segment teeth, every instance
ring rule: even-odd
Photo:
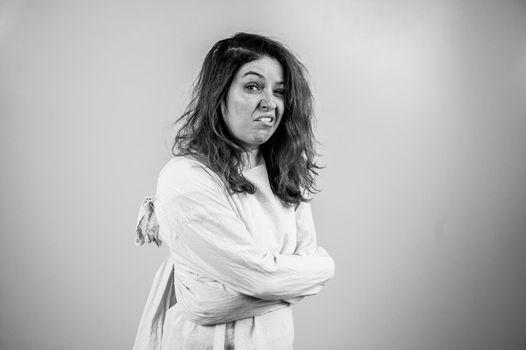
[[[270,122],[273,120],[269,117],[262,117],[264,118],[260,118],[257,120],[264,122]]]

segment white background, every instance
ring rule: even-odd
[[[163,248],[133,246],[136,214],[143,197],[154,192],[158,171],[170,157],[171,124],[183,111],[202,60],[214,42],[239,31],[257,32],[281,40],[297,53],[308,67],[316,100],[317,128],[323,169],[319,183],[322,190],[313,203],[320,244],[336,258],[336,274],[319,296],[307,299],[295,307],[296,349],[425,350],[525,349],[526,345],[526,92],[526,3],[522,1],[389,0],[351,1],[118,1],[6,1],[0,1],[0,152],[1,159],[0,349],[130,349],[155,270],[168,252]]]

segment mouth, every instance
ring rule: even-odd
[[[274,122],[275,118],[274,116],[261,116],[257,118],[254,121],[262,124],[268,126],[272,126]]]

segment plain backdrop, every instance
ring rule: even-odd
[[[166,247],[134,247],[135,220],[139,204],[146,195],[153,194],[159,169],[171,157],[172,122],[183,112],[204,56],[214,42],[240,31],[260,33],[282,41],[302,58],[309,71],[315,98],[321,170],[320,193],[313,202],[319,241],[336,260],[336,276],[319,295],[295,305],[296,349],[423,350],[526,349],[526,5],[525,1],[391,0],[260,1],[244,0],[210,1],[129,1],[1,0],[0,5],[0,153],[1,159],[0,350],[59,349],[130,349],[155,271],[167,254]]]

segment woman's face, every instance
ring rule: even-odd
[[[277,128],[282,118],[284,110],[284,92],[283,71],[280,63],[273,58],[265,56],[245,64],[237,72],[231,84],[225,101],[222,105],[223,117],[228,129],[239,145],[248,151],[256,149],[270,138]]]

